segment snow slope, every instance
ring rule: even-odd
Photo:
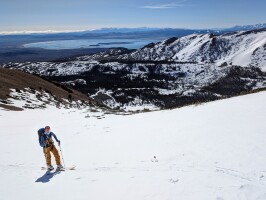
[[[104,115],[98,112],[89,112],[85,110],[49,108],[45,110],[27,110],[19,112],[0,110],[0,189],[1,199],[15,200],[38,199],[43,200],[52,198],[58,200],[76,199],[113,200],[161,200],[165,199],[200,200],[266,200],[266,153],[265,142],[266,126],[265,122],[266,114],[266,92],[259,93],[217,101],[197,106],[186,107],[179,109],[123,116],[124,115]],[[44,157],[38,143],[36,129],[49,124],[62,142],[62,148],[66,165],[76,164],[78,168],[74,171],[68,171],[52,176],[45,176],[41,168],[44,164]]]

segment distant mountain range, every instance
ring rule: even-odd
[[[55,31],[51,30],[43,31],[22,31],[4,32],[0,32],[0,35],[23,35],[32,34],[36,35],[51,34],[65,34],[77,35],[96,34],[94,33],[100,34],[121,33],[119,34],[128,33],[133,33],[156,32],[160,32],[165,34],[168,33],[174,33],[178,34],[175,36],[179,36],[179,34],[184,33],[189,33],[187,34],[196,33],[204,33],[208,32],[217,33],[222,33],[236,31],[242,31],[266,28],[266,23],[261,23],[261,24],[237,26],[226,28],[214,28],[204,29],[182,28],[152,28],[148,27],[130,28],[112,28],[114,27],[89,30],[81,30],[73,31],[69,30],[63,31]]]
[[[257,29],[266,28],[266,23],[262,23],[262,24],[249,25],[237,26],[226,28],[218,28],[200,29],[180,28],[151,28],[147,27],[135,28],[105,28],[88,31],[84,31],[90,33],[122,33],[141,32],[154,32],[159,31],[166,32],[177,31],[183,32],[187,31],[189,32],[193,31],[198,33],[207,32],[217,32],[215,33],[224,32],[241,31],[252,30]]]
[[[222,29],[222,30],[227,31],[243,31],[252,30],[266,28],[266,23],[260,23],[262,24],[248,25],[240,26],[236,26],[229,28]]]

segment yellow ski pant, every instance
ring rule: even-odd
[[[44,148],[44,151],[43,149],[45,156],[47,165],[49,165],[50,167],[51,163],[51,152],[52,152],[55,158],[56,164],[56,165],[60,165],[61,164],[60,160],[60,156],[56,147],[54,146],[56,145],[52,145],[52,146]]]

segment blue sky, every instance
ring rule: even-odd
[[[0,0],[0,31],[41,30],[79,30],[92,29],[106,27],[174,27],[183,28],[209,28],[228,27],[236,25],[243,25],[261,23],[266,23],[266,0],[179,0],[175,1],[167,0]]]

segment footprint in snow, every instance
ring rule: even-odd
[[[261,181],[265,180],[265,176],[263,175],[261,175],[260,178]]]
[[[178,180],[180,179],[171,179],[173,178],[169,179],[170,182],[174,184],[180,181]]]
[[[99,168],[95,168],[95,170],[100,171],[110,171],[111,169],[111,167],[97,167]]]
[[[158,162],[158,160],[156,156],[155,155],[151,161],[152,162]]]

